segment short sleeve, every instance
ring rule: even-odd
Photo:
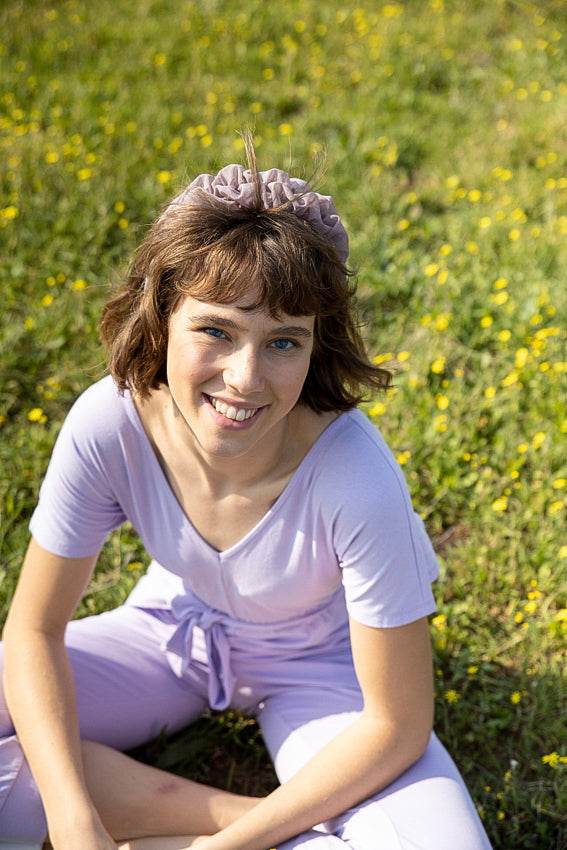
[[[124,522],[125,516],[117,500],[108,472],[113,465],[114,446],[119,428],[115,385],[105,379],[85,392],[77,401],[69,413],[58,436],[40,492],[38,503],[30,521],[30,531],[39,544],[52,553],[65,557],[82,557],[98,553],[109,533]]]
[[[408,488],[400,467],[376,428],[358,411],[348,435],[334,451],[334,486],[327,480],[326,489],[334,493],[335,505],[332,511],[333,544],[342,573],[347,609],[351,617],[362,624],[377,627],[393,627],[406,624],[434,612],[435,604],[431,586],[439,571],[437,559],[421,518],[414,512]]]

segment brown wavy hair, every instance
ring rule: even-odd
[[[250,209],[232,208],[209,196],[201,204],[173,205],[157,219],[138,250],[128,277],[120,290],[103,308],[99,334],[109,353],[109,369],[121,391],[128,389],[143,399],[167,381],[165,372],[169,318],[185,296],[206,302],[232,303],[254,290],[258,294],[250,309],[262,308],[275,318],[285,314],[292,316],[315,316],[314,344],[308,374],[299,400],[317,412],[352,409],[366,397],[368,391],[384,389],[390,385],[391,373],[371,362],[365,350],[355,312],[355,285],[330,239],[309,223],[284,208],[264,209],[258,180],[255,206]],[[257,174],[255,158],[248,143],[249,167]]]

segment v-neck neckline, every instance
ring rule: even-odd
[[[193,535],[210,555],[221,561],[227,560],[249,542],[251,538],[260,532],[263,528],[281,508],[302,477],[305,467],[311,465],[314,457],[321,451],[338,422],[342,420],[344,414],[340,414],[324,428],[300,461],[289,480],[273,503],[256,523],[237,542],[223,550],[219,550],[209,543],[206,539],[197,529],[190,518],[181,505],[167,477],[145,428],[134,401],[130,393],[126,391],[125,398],[128,403],[129,418],[136,431],[140,435],[145,451],[149,455],[154,470],[159,476],[169,501],[173,503]]]

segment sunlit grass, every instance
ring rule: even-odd
[[[325,148],[329,160],[321,191],[332,192],[351,234],[352,262],[358,270],[361,308],[374,356],[397,367],[395,392],[367,404],[368,415],[381,427],[407,475],[417,509],[422,513],[440,554],[439,612],[432,622],[440,733],[461,765],[496,849],[555,850],[566,845],[567,769],[565,670],[567,639],[566,439],[567,183],[565,50],[567,7],[559,0],[542,3],[437,0],[355,6],[309,0],[263,3],[107,0],[50,2],[4,4],[0,10],[0,182],[0,266],[2,371],[0,381],[1,603],[5,614],[27,539],[27,523],[57,430],[74,397],[105,370],[97,338],[97,319],[112,283],[123,273],[146,225],[187,177],[243,158],[238,130],[245,122],[253,126],[260,162],[310,174],[314,157]],[[169,743],[157,742],[147,756],[202,777],[215,734],[228,752],[226,782],[243,784],[260,774],[254,792],[270,787],[259,737],[247,723],[229,715]],[[88,614],[120,603],[147,562],[128,528],[112,536],[79,613]]]

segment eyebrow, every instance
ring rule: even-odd
[[[204,314],[190,316],[190,321],[192,325],[207,325],[220,326],[236,330],[242,330],[241,326],[233,320],[216,315]],[[270,333],[279,336],[294,336],[306,338],[311,338],[313,334],[310,330],[302,326],[282,326],[273,329]]]

